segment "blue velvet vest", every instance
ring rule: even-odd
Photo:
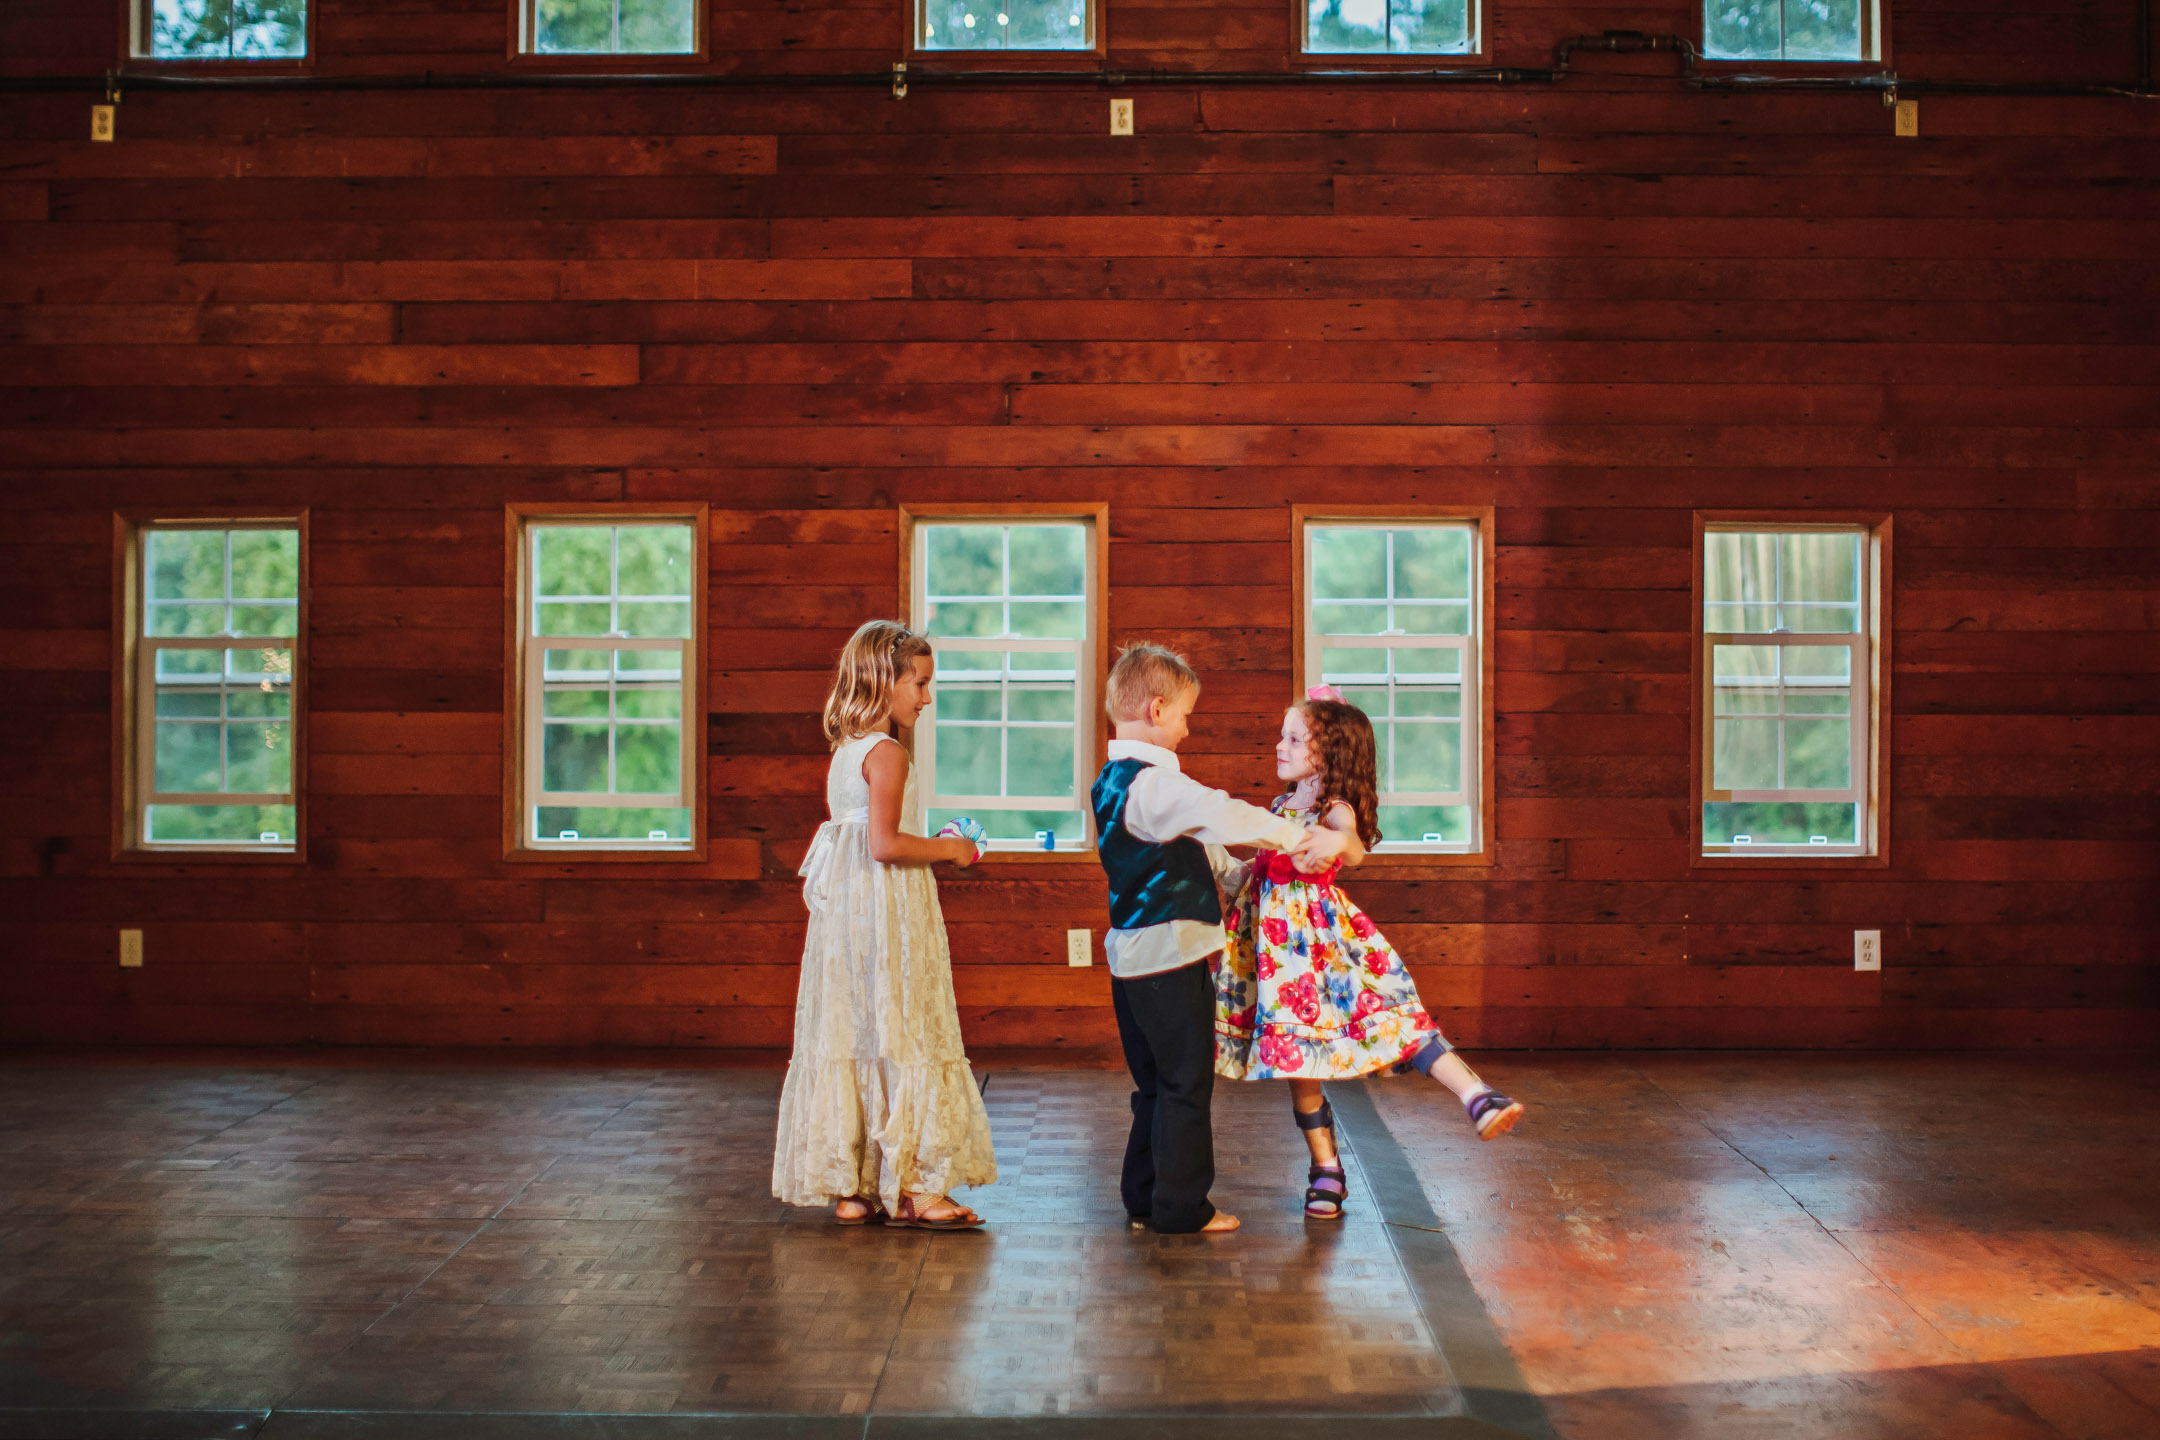
[[[1109,882],[1110,924],[1118,930],[1134,930],[1179,919],[1219,925],[1223,917],[1215,880],[1204,845],[1188,835],[1159,845],[1139,841],[1122,823],[1132,780],[1148,766],[1144,760],[1128,758],[1110,761],[1100,773],[1090,792],[1097,825],[1098,853]]]

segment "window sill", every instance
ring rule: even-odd
[[[1812,873],[1847,870],[1879,870],[1888,868],[1887,855],[1846,855],[1810,856],[1795,854],[1754,856],[1697,855],[1690,862],[1690,871],[1747,875],[1758,878],[1781,878],[1789,872]]]

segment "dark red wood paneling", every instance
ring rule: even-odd
[[[1924,95],[1921,139],[1897,140],[1874,93],[1688,93],[1668,55],[1585,55],[1560,86],[1140,87],[1138,137],[1111,139],[1099,89],[654,89],[130,93],[112,146],[86,142],[88,93],[0,96],[0,652],[14,691],[0,725],[0,1032],[12,1040],[781,1046],[803,917],[792,868],[822,811],[824,665],[855,622],[897,610],[896,505],[921,501],[1102,500],[1111,505],[1110,630],[1186,648],[1209,682],[1189,753],[1201,777],[1257,797],[1290,663],[1292,503],[1492,505],[1497,524],[1497,845],[1486,867],[1366,871],[1354,888],[1407,952],[1434,1009],[1467,1045],[2149,1045],[2156,1036],[2160,621],[2160,120],[2130,99]],[[710,865],[512,866],[500,858],[502,506],[556,500],[711,503]],[[1687,855],[1691,512],[1758,507],[1889,510],[1896,519],[1888,868],[1706,874]],[[314,533],[309,865],[300,874],[108,862],[111,511],[307,506]],[[1062,929],[1103,924],[1092,866],[991,864],[944,885],[963,1019],[976,1045],[1099,1048],[1110,1042],[1102,973],[1065,968]],[[1982,6],[1900,0],[1889,19],[1896,69],[1909,80],[2129,80],[2130,0]],[[504,70],[501,3],[323,3],[315,71],[357,77]],[[711,69],[748,75],[882,71],[897,54],[894,7],[716,5]],[[1110,5],[1112,67],[1286,70],[1289,5]],[[114,7],[36,3],[0,18],[0,74],[95,74],[117,54]],[[1611,28],[1690,33],[1688,8],[1495,4],[1495,59],[1539,67],[1563,36]],[[1851,929],[1884,930],[1884,973],[1850,971]],[[147,967],[118,969],[113,930],[146,927]]]

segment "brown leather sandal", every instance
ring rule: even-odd
[[[970,1209],[944,1196],[944,1203],[953,1206],[957,1213],[934,1219],[928,1218],[916,1212],[912,1197],[903,1194],[898,1210],[884,1219],[884,1225],[894,1228],[915,1228],[936,1231],[953,1231],[977,1229],[985,1223],[982,1218]]]
[[[877,1197],[851,1196],[838,1203],[842,1204],[853,1203],[866,1207],[863,1214],[851,1216],[839,1214],[837,1205],[832,1219],[835,1224],[843,1226],[860,1226],[887,1219],[887,1213]]]

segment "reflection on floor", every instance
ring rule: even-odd
[[[1351,1216],[1334,1228],[1301,1221],[1302,1149],[1276,1086],[1224,1085],[1218,1104],[1219,1200],[1247,1221],[1236,1238],[1158,1237],[1126,1230],[1114,1180],[1126,1112],[1121,1077],[1103,1072],[997,1072],[988,1087],[1003,1179],[968,1197],[994,1224],[979,1236],[837,1228],[766,1196],[777,1073],[725,1070],[242,1057],[186,1064],[140,1056],[104,1063],[22,1059],[0,1067],[0,1410],[370,1411],[877,1416],[1356,1415],[1350,1440],[1389,1429],[1378,1418],[1473,1414],[1421,1308],[1433,1291],[1353,1162]],[[1535,1108],[1517,1135],[1482,1146],[1438,1089],[1413,1078],[1369,1087],[1385,1131],[1349,1135],[1369,1159],[1407,1157],[1502,1339],[1567,1440],[1691,1437],[2160,1437],[2160,1070],[2150,1062],[1949,1057],[1501,1056],[1485,1068]]]

